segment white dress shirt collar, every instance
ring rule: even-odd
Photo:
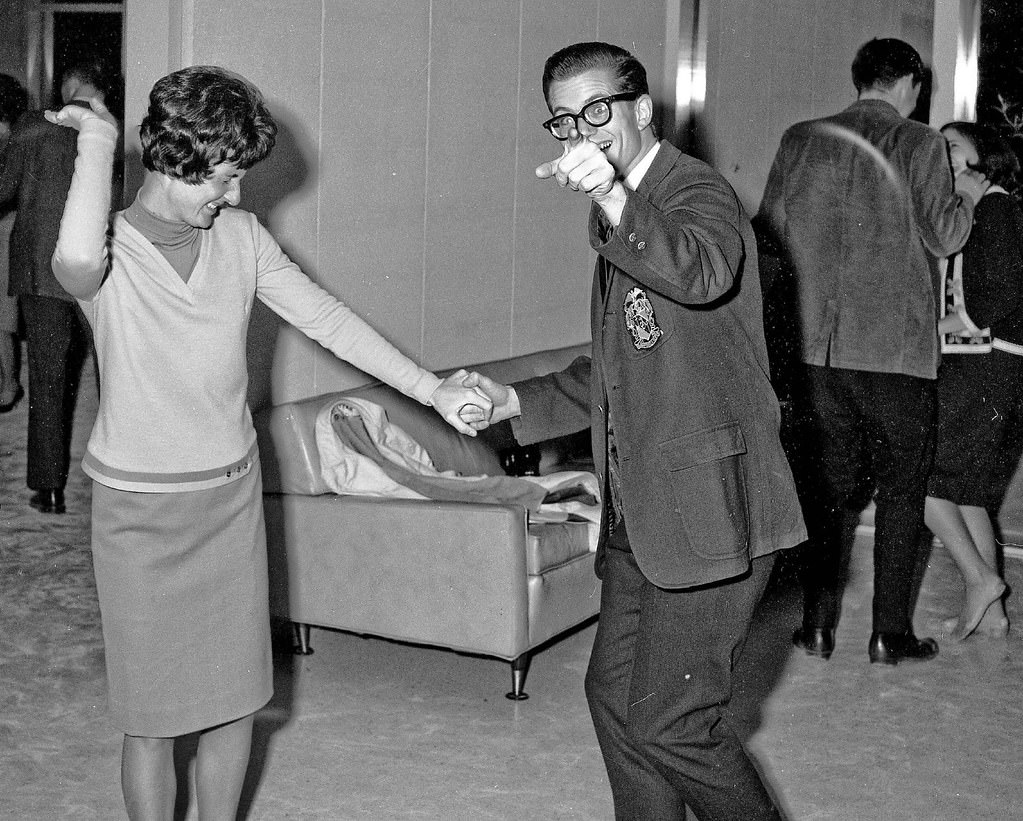
[[[660,141],[657,141],[645,155],[629,173],[624,180],[624,185],[630,190],[635,191],[638,187],[654,159],[660,148]]]

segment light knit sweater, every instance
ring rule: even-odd
[[[194,490],[227,483],[248,472],[256,455],[256,437],[247,403],[246,332],[255,297],[293,325],[346,361],[427,405],[440,380],[411,361],[343,304],[305,276],[251,213],[224,208],[204,235],[199,258],[186,284],[161,253],[119,214],[114,216],[109,246],[105,241],[109,203],[98,202],[110,172],[116,132],[99,119],[88,119],[79,133],[76,167],[53,262],[58,280],[78,299],[93,328],[101,379],[100,405],[83,464],[86,473],[102,484],[125,490],[151,492]]]

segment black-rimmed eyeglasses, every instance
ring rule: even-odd
[[[572,129],[578,130],[578,119],[582,119],[591,126],[596,127],[605,125],[612,120],[612,103],[621,100],[634,100],[639,96],[639,92],[624,92],[596,99],[584,106],[578,114],[559,114],[544,122],[542,127],[557,139],[563,141],[568,140]]]

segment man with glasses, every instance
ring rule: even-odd
[[[591,298],[592,356],[578,359],[564,371],[504,387],[478,375],[469,380],[495,400],[493,420],[511,419],[517,440],[524,445],[591,426],[596,471],[607,501],[596,568],[603,581],[600,619],[585,684],[589,705],[611,784],[618,819],[684,819],[687,804],[702,821],[778,819],[779,813],[728,718],[733,665],[745,640],[777,550],[796,545],[806,537],[792,479],[779,439],[779,408],[769,381],[755,243],[751,227],[733,190],[716,171],[654,136],[653,107],[643,67],[628,51],[603,43],[581,43],[559,51],[546,62],[542,86],[552,116],[543,126],[564,145],[562,156],[537,168],[537,175],[590,198],[589,239],[598,255]]]

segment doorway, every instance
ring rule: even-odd
[[[98,59],[109,68],[112,79],[112,92],[107,101],[108,106],[118,119],[123,118],[123,21],[124,3],[120,0],[79,2],[72,0],[51,1],[37,0],[29,10],[29,50],[27,72],[31,94],[45,107],[59,106],[59,78],[68,67],[84,59]]]

